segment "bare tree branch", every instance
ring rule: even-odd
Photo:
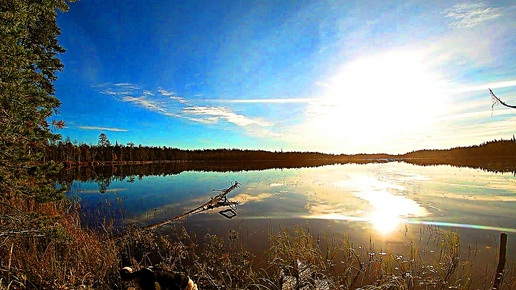
[[[505,103],[500,99],[496,96],[490,88],[488,88],[491,95],[493,99],[492,109],[495,105],[499,103],[507,107],[516,109],[516,106],[510,105]]]

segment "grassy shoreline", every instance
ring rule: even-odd
[[[268,250],[262,260],[257,260],[239,239],[237,232],[231,231],[225,236],[219,236],[208,233],[197,235],[189,232],[181,225],[174,226],[173,234],[166,235],[129,226],[120,234],[115,234],[117,225],[114,219],[107,218],[95,220],[95,231],[87,226],[81,208],[68,200],[45,203],[38,203],[29,199],[13,198],[0,201],[2,215],[0,233],[0,289],[126,289],[130,284],[120,282],[119,269],[123,266],[131,266],[135,268],[158,265],[171,270],[187,273],[202,289],[282,289],[282,284],[298,281],[310,289],[318,285],[325,285],[331,289],[397,289],[487,289],[493,286],[494,272],[490,269],[481,277],[474,277],[475,250],[460,248],[459,233],[428,227],[426,233],[439,250],[430,258],[422,254],[424,246],[415,234],[408,254],[397,253],[388,249],[378,250],[372,244],[355,246],[351,240],[314,236],[309,229],[298,227],[268,232]],[[501,289],[516,289],[516,262],[508,260]],[[96,219],[94,215],[86,219]]]

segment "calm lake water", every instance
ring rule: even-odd
[[[516,179],[514,175],[489,172],[476,169],[447,166],[420,166],[403,163],[382,163],[334,165],[311,168],[233,172],[184,172],[176,175],[154,176],[110,182],[104,194],[99,194],[99,185],[94,182],[73,182],[69,195],[78,195],[83,203],[96,204],[101,200],[122,200],[126,215],[143,225],[160,221],[183,213],[200,205],[220,192],[214,190],[226,189],[237,180],[242,186],[228,194],[229,200],[240,202],[236,217],[230,220],[219,214],[218,209],[190,217],[182,222],[188,229],[199,232],[209,232],[225,235],[231,230],[236,230],[252,250],[259,252],[266,249],[267,233],[270,229],[285,228],[294,225],[301,225],[316,233],[349,237],[357,244],[375,242],[380,247],[405,243],[411,232],[430,226],[459,231],[463,250],[469,247],[477,248],[489,263],[495,264],[500,231],[508,233],[508,254],[510,260],[516,260]]]

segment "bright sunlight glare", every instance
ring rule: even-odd
[[[403,223],[412,223],[407,219],[425,217],[430,214],[427,209],[414,200],[410,199],[407,195],[407,189],[402,185],[392,182],[386,180],[380,176],[372,176],[364,174],[359,174],[351,173],[343,176],[342,180],[332,183],[332,185],[345,191],[344,192],[336,191],[338,194],[330,194],[318,195],[319,206],[311,206],[312,213],[309,218],[357,221],[369,223],[372,229],[379,234],[386,236],[398,229]],[[354,204],[353,209],[346,207],[350,204]],[[327,206],[332,203],[335,206]]]
[[[325,88],[324,96],[317,102],[311,103],[307,111],[310,133],[327,137],[333,136],[332,142],[337,145],[343,142],[357,142],[364,143],[371,142],[373,138],[394,137],[400,134],[409,135],[414,132],[424,131],[436,117],[445,114],[447,100],[446,95],[445,84],[437,71],[427,60],[425,53],[415,50],[404,50],[400,49],[369,56],[360,57],[343,65],[341,69],[327,81],[322,83]],[[335,130],[335,125],[342,126],[342,131]]]
[[[385,190],[374,191],[369,191],[358,193],[355,195],[368,201],[372,206],[372,210],[368,216],[370,222],[375,230],[381,234],[386,235],[396,230],[403,220],[403,218],[412,217],[421,217],[426,216],[429,214],[427,210],[419,205],[418,203],[404,196],[395,195]]]
[[[397,213],[389,211],[385,211],[380,209],[372,213],[369,219],[369,221],[373,227],[375,231],[381,234],[381,235],[385,235],[394,232],[403,221]]]

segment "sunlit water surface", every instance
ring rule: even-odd
[[[350,164],[310,168],[237,172],[184,172],[178,175],[160,176],[147,176],[133,180],[112,181],[104,194],[99,194],[99,185],[93,182],[74,182],[70,194],[79,196],[83,203],[96,204],[102,199],[122,201],[126,215],[143,225],[160,221],[178,215],[202,204],[236,181],[242,186],[229,194],[228,199],[242,203],[238,206],[237,216],[230,220],[218,214],[218,210],[193,216],[182,222],[186,227],[200,233],[208,231],[225,236],[229,230],[237,230],[245,243],[257,252],[267,249],[267,232],[299,224],[315,233],[350,237],[358,244],[375,242],[380,246],[403,244],[413,232],[429,226],[459,231],[463,247],[474,247],[486,253],[486,259],[495,258],[498,238],[501,231],[509,234],[509,259],[516,260],[516,179],[513,175],[487,172],[476,169],[445,166],[420,166],[394,162],[390,163]]]

